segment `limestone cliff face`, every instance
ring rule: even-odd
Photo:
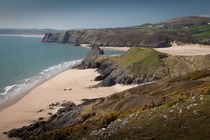
[[[133,47],[131,46],[138,47],[149,47],[153,48],[162,47],[166,47],[170,46],[170,42],[176,40],[183,41],[181,42],[186,42],[187,40],[186,38],[180,35],[176,35],[175,33],[161,32],[157,32],[151,33],[150,34],[148,30],[146,33],[141,29],[135,28],[124,28],[120,29],[99,29],[79,30],[68,31],[65,33],[59,33],[55,34],[51,33],[46,33],[43,39],[42,38],[42,42],[48,42],[67,43],[71,43],[76,45],[83,44],[90,44],[94,46],[106,46],[127,47]]]
[[[183,18],[178,18],[163,22],[155,24],[145,24],[141,26],[132,27],[118,28],[96,29],[75,30],[67,31],[64,33],[46,33],[42,41],[43,42],[71,43],[76,45],[83,44],[90,44],[94,46],[99,46],[130,47],[144,47],[151,48],[166,47],[170,46],[170,42],[177,41],[185,43],[191,43],[210,44],[209,38],[210,38],[209,32],[210,26],[209,27],[210,18],[196,17],[181,17]]]

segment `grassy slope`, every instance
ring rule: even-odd
[[[193,25],[195,26],[191,26],[187,28],[183,27],[184,28],[170,28],[165,30],[167,31],[181,34],[184,34],[188,36],[191,36],[194,41],[197,42],[198,42],[204,39],[209,39],[210,37],[210,25]]]
[[[80,139],[84,138],[91,139],[120,139],[124,138],[133,139],[150,139],[154,138],[161,139],[191,139],[210,138],[209,131],[210,125],[205,125],[210,123],[210,110],[209,106],[210,96],[210,71],[208,67],[210,66],[209,56],[183,57],[173,57],[156,51],[152,49],[131,48],[128,52],[121,56],[112,58],[111,61],[118,62],[118,69],[130,69],[132,75],[140,75],[150,73],[155,73],[159,70],[166,68],[174,76],[178,73],[184,74],[188,73],[189,74],[163,80],[152,84],[140,86],[120,93],[117,93],[106,98],[102,98],[95,101],[89,105],[83,107],[81,114],[80,114],[84,120],[72,126],[67,126],[64,128],[58,128],[35,138],[44,140],[51,139]],[[99,59],[110,59],[105,56],[105,57]],[[189,73],[190,71],[194,71],[196,72]],[[202,68],[204,70],[197,71]],[[103,127],[105,130],[101,131]]]
[[[104,139],[120,139],[124,138],[133,139],[209,139],[210,119],[210,70],[204,70],[192,73],[183,77],[178,77],[168,81],[142,86],[113,95],[104,99],[100,99],[88,106],[85,106],[81,115],[86,116],[86,120],[76,125],[54,130],[38,138],[41,139],[57,139],[61,138],[70,139],[81,139],[85,137],[88,139],[95,139],[99,138]],[[107,128],[102,133],[101,128]]]
[[[132,74],[137,76],[146,74],[151,73],[153,73],[163,66],[164,66],[164,63],[162,61],[163,58],[167,57],[167,55],[150,48],[149,49],[137,48],[131,48],[123,55],[119,57],[111,58],[112,60],[118,64],[118,68],[121,69],[129,69],[131,73]]]
[[[132,76],[141,76],[139,77],[146,75],[152,77],[151,75],[155,75],[156,77],[160,77],[161,79],[187,74],[185,73],[192,72],[198,70],[204,69],[208,67],[210,67],[210,55],[202,56],[185,57],[183,56],[171,56],[157,51],[151,48],[144,49],[142,48],[131,48],[123,55],[118,57],[110,58],[111,61],[113,61],[118,64],[118,69],[123,70],[128,70]]]

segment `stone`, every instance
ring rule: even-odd
[[[183,112],[181,107],[179,110],[179,114],[182,114]]]
[[[97,59],[99,56],[104,54],[104,51],[99,48],[100,47],[94,46],[93,46],[90,51],[85,58],[81,63],[81,64],[78,65],[73,68],[85,69],[90,68],[95,68],[99,67],[101,63],[97,61]]]

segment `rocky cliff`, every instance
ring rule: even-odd
[[[78,65],[74,67],[77,68],[81,69],[94,68],[98,68],[101,64],[101,62],[97,62],[97,58],[105,53],[104,52],[104,51],[98,47],[97,46],[93,46],[92,48],[83,61]]]
[[[156,24],[150,24],[147,26],[141,26],[121,28],[97,29],[74,30],[68,31],[64,33],[46,33],[42,41],[43,42],[71,43],[76,45],[83,44],[90,44],[93,46],[109,46],[124,47],[122,46],[130,47],[134,46],[135,47],[144,47],[151,48],[166,47],[170,46],[170,42],[176,41],[186,43],[193,43],[210,44],[210,18],[194,17],[186,17],[182,18],[179,18]]]
[[[94,29],[73,31],[69,31],[65,33],[55,34],[49,33],[45,34],[44,38],[43,38],[42,42],[48,42],[67,43],[71,43],[76,45],[83,44],[90,44],[93,46],[110,46],[129,47],[133,46],[138,47],[150,47],[154,48],[161,47],[166,47],[170,46],[170,42],[176,40],[184,42],[188,39],[181,35],[177,35],[174,33],[164,32],[164,31],[156,33],[156,31],[146,31],[146,34],[143,29],[129,28],[124,28],[122,29]],[[154,32],[155,33],[150,33],[150,32]]]
[[[84,69],[85,68],[97,68],[97,70],[101,75],[95,78],[96,81],[102,81],[94,87],[105,86],[111,86],[117,84],[137,84],[150,83],[156,81],[178,76],[184,75],[190,72],[205,69],[210,67],[210,55],[202,56],[172,56],[162,53],[150,48],[145,49],[139,48],[131,48],[121,56],[112,57],[108,57],[103,55],[103,51],[98,47],[93,47],[90,51],[86,58],[83,60],[81,64],[75,67],[76,68]]]

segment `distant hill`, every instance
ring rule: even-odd
[[[174,18],[175,19],[168,20],[164,22],[159,23],[159,24],[163,24],[166,27],[180,27],[187,26],[202,25],[208,25],[206,24],[210,23],[210,18],[206,17],[190,16],[188,17]]]
[[[0,29],[0,34],[24,34],[37,35],[44,34],[49,32],[60,33],[64,32],[64,30],[49,29]]]
[[[210,44],[210,18],[202,17],[190,16],[192,17],[185,17],[173,19],[155,24],[151,24],[149,23],[138,26],[119,28],[95,29],[73,30],[67,31],[64,33],[60,33],[50,32],[45,35],[42,41],[46,42],[69,43],[78,45],[81,44],[90,44],[94,46],[106,46],[133,47],[131,46],[138,47],[144,47],[151,48],[166,47],[170,46],[171,42],[175,41],[185,43]]]

